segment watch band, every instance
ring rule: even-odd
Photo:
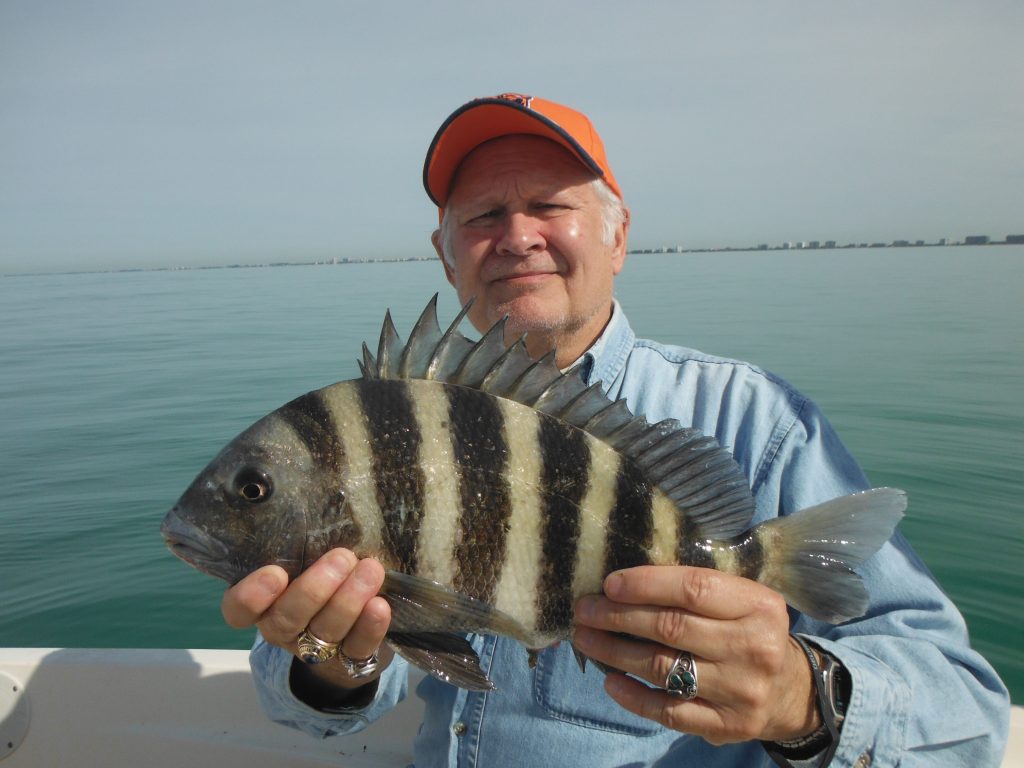
[[[792,635],[807,657],[812,673],[819,713],[822,723],[814,732],[798,739],[780,742],[762,742],[773,761],[783,768],[790,768],[789,759],[804,760],[824,752],[820,766],[828,766],[838,746],[839,734],[851,693],[851,684],[848,672],[837,658],[818,648],[817,652],[799,635]],[[822,658],[819,664],[818,655]]]

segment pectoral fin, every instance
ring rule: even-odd
[[[392,610],[392,629],[404,633],[428,633],[451,634],[475,633],[503,635],[519,640],[523,632],[517,622],[487,603],[456,591],[446,586],[429,580],[395,571],[388,571],[380,594],[388,600]]]

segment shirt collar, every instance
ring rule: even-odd
[[[581,364],[581,377],[588,384],[599,380],[605,383],[605,390],[621,371],[635,340],[635,336],[618,301],[613,299],[612,316],[599,337],[591,346],[573,365]]]

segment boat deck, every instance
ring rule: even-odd
[[[268,721],[259,709],[245,651],[207,650],[129,650],[0,648],[0,763],[3,768],[38,768],[42,766],[74,766],[78,768],[212,766],[220,768],[300,767],[389,768],[412,764],[412,742],[422,715],[422,702],[411,696],[384,720],[352,736],[320,741]],[[1024,709],[1014,706],[1011,727],[1011,744],[1001,768],[1024,768]]]

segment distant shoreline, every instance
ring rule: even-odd
[[[627,250],[629,255],[720,253],[734,252],[817,251],[860,249],[905,248],[1024,245],[1024,236],[1013,235],[1002,241],[970,242],[946,242],[926,243],[922,241],[911,242],[899,240],[889,243],[852,243],[837,245],[830,240],[823,244],[815,241],[790,243],[781,245],[727,246],[700,248],[687,248],[680,246],[665,246]],[[2,273],[1,277],[32,277],[56,275],[75,275],[234,269],[309,266],[336,266],[354,264],[436,261],[437,255],[411,257],[375,258],[336,258],[307,261],[283,261],[248,263],[138,267],[32,272]]]

